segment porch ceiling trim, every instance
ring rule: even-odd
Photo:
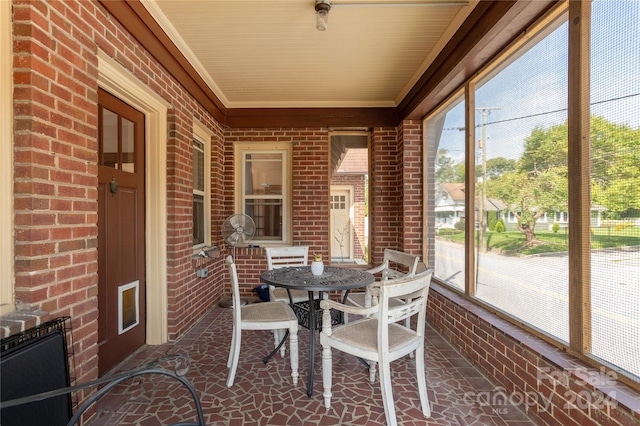
[[[449,94],[480,70],[490,59],[524,33],[530,24],[558,2],[551,0],[527,1],[484,0],[475,8],[442,51],[397,107],[377,108],[227,108],[202,78],[139,0],[99,0],[100,4],[156,58],[216,120],[225,125],[236,128],[259,127],[285,127],[396,126],[404,119],[421,119],[446,99]]]

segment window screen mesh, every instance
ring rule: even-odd
[[[464,291],[465,285],[465,258],[464,251],[465,235],[464,231],[466,210],[465,203],[465,108],[464,97],[461,95],[456,97],[440,111],[426,121],[426,137],[428,160],[427,168],[433,170],[434,177],[432,191],[427,191],[429,207],[435,213],[429,216],[429,229],[435,229],[434,248],[434,259],[429,259],[429,264],[434,266],[434,275],[449,285]]]
[[[476,278],[475,295],[481,300],[562,341],[569,340],[568,275],[568,228],[567,160],[568,150],[567,121],[568,62],[567,45],[567,24],[561,19],[545,31],[544,35],[522,47],[476,85],[475,120],[476,124],[475,229]]]
[[[592,3],[591,48],[591,146],[591,193],[592,199],[591,222],[591,306],[592,354],[625,370],[637,378],[640,374],[640,130],[640,3],[629,1],[598,1]]]

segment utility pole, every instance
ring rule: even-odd
[[[487,253],[487,240],[486,236],[487,228],[487,220],[486,207],[487,203],[486,184],[486,176],[487,172],[486,161],[486,148],[487,144],[486,133],[486,120],[491,110],[498,110],[502,108],[498,107],[487,107],[483,105],[479,108],[475,108],[481,113],[481,138],[479,142],[479,147],[482,151],[481,155],[482,175],[481,197],[480,198],[479,219],[478,246],[481,253]]]

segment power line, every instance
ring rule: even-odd
[[[560,112],[565,112],[569,109],[567,108],[560,109],[544,112],[532,114],[524,116],[516,117],[493,121],[485,123],[486,126],[494,124],[497,124],[525,119],[541,116],[559,113]],[[640,96],[640,93],[637,93],[599,101],[593,102],[589,105],[592,106],[598,105],[606,103],[618,101],[635,97]],[[451,130],[464,131],[465,127],[453,127],[449,128],[445,128],[442,130]],[[483,124],[476,124],[474,128],[480,128]]]

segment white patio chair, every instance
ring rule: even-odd
[[[308,256],[309,246],[298,246],[268,247],[265,250],[268,270],[277,269],[286,267],[305,266],[309,265]],[[279,288],[269,285],[269,291],[270,301],[281,301],[287,303],[293,303],[309,301],[308,292],[304,290],[289,290],[292,294],[290,299],[286,288]],[[279,330],[274,330],[274,347],[277,347],[284,335]],[[286,346],[283,344],[280,351],[284,358],[286,351]],[[317,293],[314,293],[314,298],[318,298]]]
[[[287,246],[283,247],[269,247],[265,248],[265,252],[267,260],[267,266],[269,270],[295,266],[308,266],[309,262],[308,257],[309,246]],[[283,301],[287,303],[290,301],[287,289],[283,288],[278,288],[269,285],[269,293],[270,301]],[[304,301],[308,301],[308,292],[303,290],[291,290],[291,298],[293,303]]]
[[[241,345],[241,330],[289,330],[290,355],[292,376],[292,381],[295,386],[299,375],[298,370],[298,319],[289,305],[279,301],[258,303],[241,306],[240,295],[236,266],[232,257],[228,256],[226,260],[228,267],[231,282],[233,303],[233,327],[232,338],[227,366],[229,370],[227,382],[228,388],[233,385],[238,362]]]
[[[391,249],[385,249],[382,263],[366,271],[372,274],[379,274],[379,280],[375,283],[367,286],[364,292],[349,293],[345,302],[353,306],[364,307],[368,307],[377,303],[378,291],[377,291],[380,281],[414,275],[416,272],[420,258],[419,256]],[[403,300],[393,300],[392,305],[404,304]],[[345,315],[345,322],[348,322],[348,315]]]
[[[393,426],[397,425],[391,382],[390,363],[395,360],[411,353],[415,353],[416,375],[422,412],[426,419],[431,415],[427,392],[424,358],[424,350],[426,311],[430,283],[433,270],[429,269],[418,274],[380,282],[379,291],[379,303],[370,307],[355,307],[329,300],[320,301],[323,312],[323,327],[320,336],[320,341],[323,347],[322,358],[323,395],[326,409],[330,408],[332,393],[332,348],[336,349],[368,361],[373,365],[379,364],[380,386],[387,424]],[[369,316],[332,328],[329,308],[352,314]],[[406,326],[402,319],[418,315],[415,329]],[[411,300],[400,306],[390,307],[390,300],[395,299]]]

